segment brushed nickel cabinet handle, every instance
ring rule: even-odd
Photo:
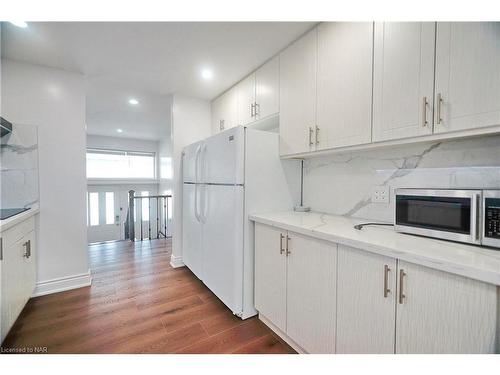
[[[403,269],[401,269],[399,275],[399,304],[403,304],[403,301],[406,297],[405,293],[404,295],[403,286],[404,276],[406,276],[406,274]]]
[[[320,130],[318,126],[316,126],[315,129],[315,142],[317,146],[319,143],[319,136],[318,138],[319,130]]]
[[[390,293],[390,290],[388,286],[388,275],[390,271],[390,269],[388,265],[384,265],[384,298],[386,298],[388,297],[388,293]]]
[[[442,122],[441,112],[441,108],[443,100],[441,93],[438,93],[437,95],[436,104],[437,108],[436,110],[437,116],[436,114],[437,119],[436,123],[439,124],[443,123]]]
[[[314,131],[312,127],[309,127],[309,146],[312,146],[314,144],[312,140],[312,135]]]
[[[283,247],[283,240],[285,237],[281,232],[280,235],[280,254],[284,254],[282,253],[286,250]]]
[[[25,254],[24,252],[23,257],[28,258],[31,256],[31,241],[29,240],[22,245],[25,247]]]
[[[427,116],[427,107],[428,103],[427,101],[427,97],[424,96],[422,102],[422,126],[425,127],[428,125]]]
[[[253,102],[251,105],[251,117],[253,118],[255,115],[254,110],[255,112],[255,105]]]
[[[291,252],[289,249],[289,242],[291,239],[287,234],[286,239],[286,256],[288,256],[292,253]]]
[[[256,118],[259,114],[260,110],[260,106],[256,101],[254,104],[254,115]]]

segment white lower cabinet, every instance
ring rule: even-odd
[[[286,240],[286,231],[258,224],[255,224],[255,308],[263,315],[282,331],[286,332],[286,258],[284,252],[284,244]]]
[[[280,330],[284,339],[309,353],[491,353],[498,352],[497,342],[500,338],[498,321],[499,293],[497,286],[362,250],[327,242],[266,225],[255,223],[255,302],[261,318]]]
[[[1,236],[2,246],[2,255],[0,263],[1,271],[1,293],[0,297],[1,301],[0,306],[1,313],[0,317],[1,321],[0,326],[0,343],[4,340],[6,336],[27,302],[32,295],[35,287],[36,277],[36,272],[35,249],[36,247],[34,227],[34,218],[32,217],[9,229],[3,232]]]
[[[255,227],[255,306],[261,316],[268,320],[307,353],[335,353],[335,323],[336,263],[337,251],[336,246],[319,240],[263,225],[257,223]]]
[[[389,353],[394,353],[395,337],[395,320],[396,308],[395,304],[396,288],[396,260],[391,258],[344,246],[339,244],[338,257],[337,325],[337,353],[372,353],[376,354]]]
[[[291,338],[309,353],[335,353],[335,317],[337,253],[337,245],[289,232],[286,246],[287,252],[287,320],[286,332]]]
[[[495,353],[495,343],[497,327],[497,290],[496,286],[406,262],[398,261],[398,288],[396,322],[396,353]]]

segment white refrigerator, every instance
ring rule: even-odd
[[[183,263],[236,315],[245,319],[257,313],[254,307],[254,264],[253,223],[248,220],[248,215],[259,212],[267,212],[291,209],[297,202],[299,193],[300,166],[298,161],[282,161],[279,157],[279,137],[277,133],[251,129],[239,126],[228,130],[186,147],[183,153],[183,256]]]

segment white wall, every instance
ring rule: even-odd
[[[36,125],[39,129],[39,169],[40,211],[38,223],[38,247],[37,266],[38,272],[37,293],[44,293],[63,288],[70,288],[84,285],[90,283],[86,238],[86,210],[85,193],[86,187],[85,164],[85,148],[86,144],[85,125],[85,89],[83,76],[60,70],[7,60],[2,60],[1,72],[2,106],[2,115],[14,123]]]
[[[165,194],[168,192],[172,192],[173,186],[173,168],[172,147],[171,136],[163,138],[159,143],[159,190],[161,194]]]
[[[172,244],[172,256],[171,263],[174,267],[182,265],[182,212],[182,151],[184,147],[192,143],[210,136],[211,132],[211,117],[210,102],[203,100],[190,98],[185,96],[177,94],[173,96],[172,113],[172,144],[174,163],[173,202],[173,214],[174,220]]]

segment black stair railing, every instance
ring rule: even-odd
[[[129,190],[129,201],[127,219],[125,226],[125,232],[127,237],[132,241],[141,240],[139,241],[171,237],[171,219],[172,195],[162,195],[136,196],[134,190]]]

